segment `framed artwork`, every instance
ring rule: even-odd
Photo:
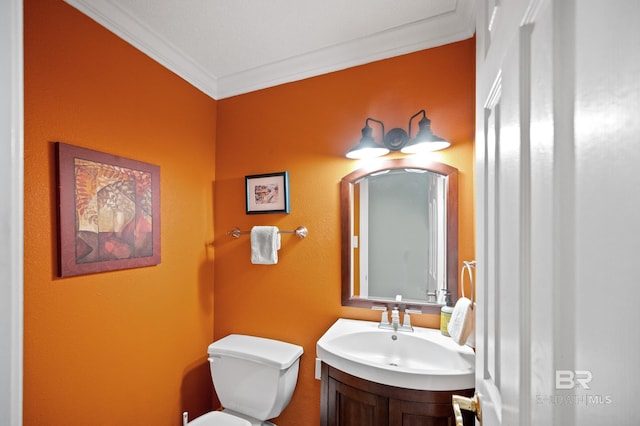
[[[246,190],[246,214],[275,213],[290,213],[289,200],[289,176],[287,171],[283,172],[245,176]]]
[[[58,209],[58,256],[59,276],[64,277],[160,264],[160,170],[158,166],[75,146],[56,142]]]

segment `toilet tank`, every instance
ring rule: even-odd
[[[223,408],[264,421],[278,416],[289,403],[297,382],[299,363],[299,359],[303,352],[303,348],[293,344],[265,338],[245,335],[231,334],[211,344],[208,349],[210,366],[214,387]]]

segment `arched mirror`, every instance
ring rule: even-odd
[[[422,161],[412,158],[390,159],[356,170],[341,179],[342,305],[369,308],[375,305],[399,305],[420,308],[423,312],[437,313],[445,302],[448,293],[453,303],[457,300],[458,242],[458,190],[457,169],[441,163]]]

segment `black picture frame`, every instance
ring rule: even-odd
[[[245,176],[246,206],[246,214],[290,213],[289,190],[289,173],[286,171],[281,172],[251,175]]]

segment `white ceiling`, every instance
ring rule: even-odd
[[[161,0],[64,0],[215,99],[220,99],[412,52],[470,38],[474,32],[474,0]]]

